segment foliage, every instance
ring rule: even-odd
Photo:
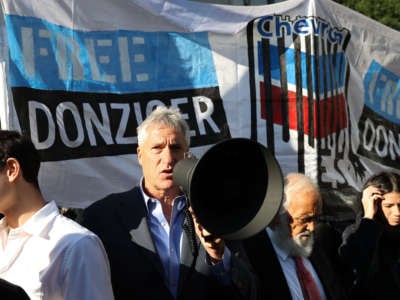
[[[400,1],[398,0],[341,0],[336,0],[334,1],[343,5],[361,13],[375,20],[392,28],[396,30],[400,30]]]

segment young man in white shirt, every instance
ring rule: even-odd
[[[111,284],[109,262],[102,243],[96,235],[72,220],[61,215],[55,202],[44,200],[38,182],[38,176],[41,160],[38,152],[29,138],[20,134],[16,131],[0,130],[0,213],[4,216],[0,221],[0,277],[22,287],[32,300],[39,299],[55,300],[59,299],[114,300]]]

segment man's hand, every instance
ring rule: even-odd
[[[223,239],[219,237],[213,235],[205,229],[202,225],[198,223],[197,219],[191,207],[188,208],[192,216],[196,233],[200,240],[203,246],[207,252],[210,258],[211,263],[214,264],[221,261],[224,253],[225,243]]]

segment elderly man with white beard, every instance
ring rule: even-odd
[[[284,190],[284,198],[279,212],[266,229],[244,241],[246,252],[258,276],[261,289],[261,299],[269,299],[290,300],[295,299],[326,300],[342,300],[347,299],[347,270],[338,263],[337,250],[340,244],[340,233],[333,228],[318,222],[322,209],[323,202],[317,185],[308,177],[300,173],[290,173],[285,177]]]

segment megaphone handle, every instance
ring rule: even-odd
[[[183,228],[186,232],[188,236],[190,244],[193,257],[196,257],[198,254],[198,246],[196,240],[196,235],[195,231],[194,224],[191,214],[187,205],[184,209],[184,213],[185,215],[184,217]]]

